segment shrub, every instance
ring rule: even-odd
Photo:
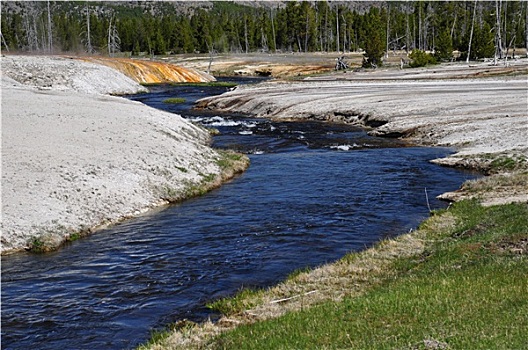
[[[409,56],[410,57],[412,61],[411,60],[410,66],[414,68],[417,67],[422,67],[431,64],[436,64],[436,60],[433,55],[430,54],[425,52],[425,51],[414,49]]]

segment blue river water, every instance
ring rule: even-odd
[[[384,238],[407,232],[429,215],[428,205],[436,209],[447,205],[435,199],[438,194],[458,188],[463,181],[474,178],[476,174],[432,165],[429,160],[447,155],[451,150],[439,148],[410,147],[399,141],[369,137],[363,130],[348,126],[314,122],[282,123],[237,116],[188,111],[189,107],[196,98],[223,92],[225,88],[158,86],[151,93],[130,97],[156,107],[183,114],[195,122],[220,129],[221,134],[214,138],[214,147],[236,149],[249,155],[252,164],[245,173],[210,193],[125,222],[68,245],[53,253],[39,255],[26,253],[2,257],[2,349],[132,349],[149,338],[150,331],[184,318],[196,321],[217,316],[205,307],[208,301],[230,295],[245,287],[263,287],[275,284],[297,269],[316,266],[337,260],[348,252],[363,249]],[[164,104],[163,99],[177,95],[188,98],[187,104],[177,106]]]

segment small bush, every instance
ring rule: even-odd
[[[409,56],[410,57],[412,61],[411,60],[410,66],[414,68],[419,67],[423,67],[427,65],[434,64],[436,64],[436,60],[434,56],[425,52],[425,51],[414,49]]]

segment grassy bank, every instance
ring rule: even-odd
[[[299,349],[305,348],[412,349],[522,349],[527,348],[525,331],[528,327],[528,203],[483,207],[475,199],[458,203],[445,210],[437,212],[414,232],[383,242],[368,250],[348,255],[336,263],[307,272],[298,273],[280,285],[266,291],[244,292],[235,298],[216,302],[214,306],[224,311],[227,315],[216,324],[188,325],[174,332],[159,335],[145,348],[158,349],[186,348]]]
[[[528,263],[526,256],[528,245],[528,206],[524,204],[482,208],[474,200],[455,205],[452,209],[424,223],[417,234],[427,242],[422,253],[397,260],[391,264],[394,271],[383,277],[383,281],[358,297],[346,297],[340,302],[328,302],[306,310],[286,314],[280,318],[240,327],[211,341],[212,348],[274,349],[323,348],[372,348],[383,349],[406,348],[426,348],[483,349],[487,348],[520,349],[527,347],[525,331],[528,327]],[[448,219],[451,225],[437,225],[440,218]]]

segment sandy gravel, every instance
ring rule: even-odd
[[[43,244],[55,247],[75,233],[83,232],[139,214],[170,199],[184,197],[187,187],[200,182],[207,174],[220,174],[220,169],[216,161],[220,156],[208,146],[210,138],[208,133],[181,118],[126,99],[101,94],[139,91],[142,87],[120,73],[106,67],[84,62],[65,60],[60,58],[26,57],[20,58],[2,57],[2,225],[1,248],[2,253],[25,249],[36,238]]]

